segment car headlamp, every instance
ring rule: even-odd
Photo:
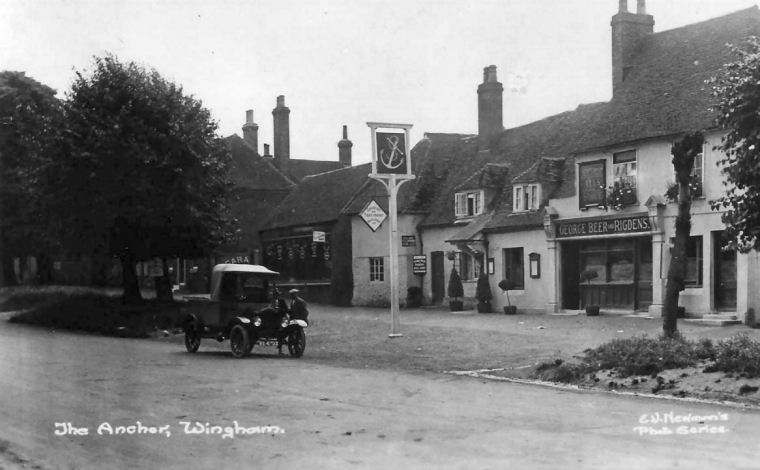
[[[257,327],[261,326],[262,322],[262,319],[259,317],[255,317],[253,323],[255,327]]]

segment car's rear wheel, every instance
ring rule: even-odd
[[[199,348],[201,342],[201,338],[199,330],[197,324],[192,323],[185,326],[185,345],[188,352],[193,353],[197,352]]]
[[[243,326],[238,324],[233,327],[230,332],[230,343],[232,355],[237,358],[241,358],[247,356],[250,352],[252,348],[248,332]]]
[[[293,325],[295,326],[292,326],[287,339],[288,345],[288,349],[291,356],[298,358],[302,356],[305,350],[306,345],[306,341],[305,334],[302,327]]]

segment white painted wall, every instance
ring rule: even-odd
[[[390,224],[388,218],[374,233],[369,227],[359,216],[354,216],[351,221],[352,227],[352,249],[353,257],[352,264],[354,283],[352,304],[356,305],[371,306],[389,306],[390,292],[389,231]],[[412,256],[418,254],[420,249],[420,241],[416,229],[420,216],[402,215],[398,216],[399,254],[399,296],[401,303],[405,301],[408,287],[412,285],[419,286],[421,281],[420,277],[412,273]],[[385,270],[384,282],[370,282],[369,261],[370,257],[383,257]],[[414,235],[417,243],[412,247],[401,247],[401,235]]]

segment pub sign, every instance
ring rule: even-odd
[[[404,175],[408,173],[408,159],[406,147],[406,137],[404,133],[377,132],[375,136],[376,138],[377,160],[377,174],[399,174]]]
[[[598,160],[587,162],[579,163],[578,169],[579,181],[579,204],[580,208],[585,208],[591,206],[601,206],[605,205],[606,167],[606,160]]]

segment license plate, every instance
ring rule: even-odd
[[[257,341],[258,346],[259,345],[268,346],[276,346],[278,345],[278,341],[274,339],[261,339]]]

